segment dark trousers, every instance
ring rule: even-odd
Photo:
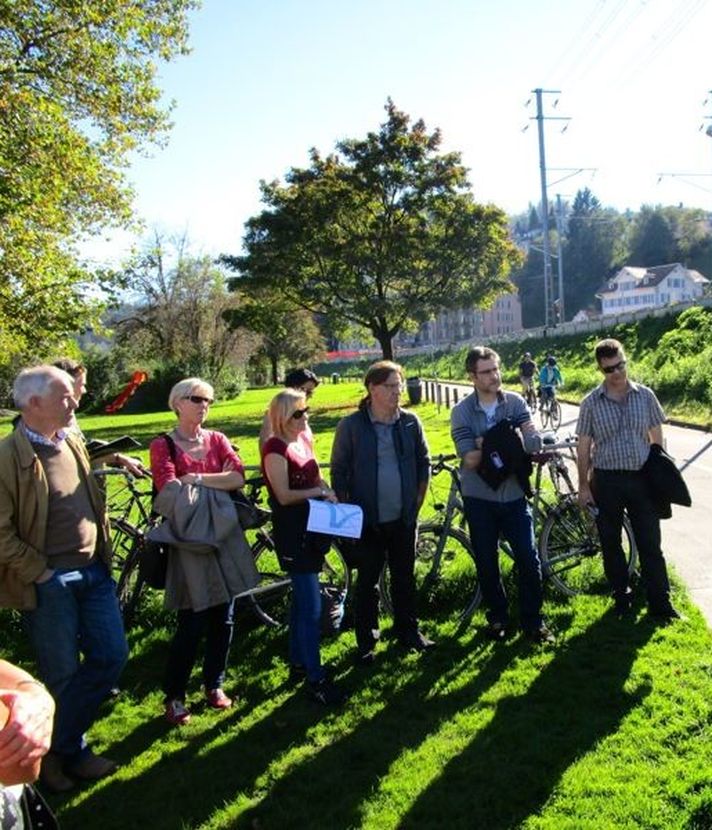
[[[233,603],[225,603],[200,611],[182,609],[177,612],[177,628],[170,647],[164,682],[164,689],[166,700],[179,699],[184,701],[191,672],[195,662],[200,641],[205,633],[206,639],[203,666],[203,685],[209,690],[222,687],[233,630]]]
[[[378,629],[378,605],[379,601],[377,585],[382,568],[387,560],[390,577],[390,586],[394,617],[394,630],[399,640],[406,641],[417,633],[418,625],[415,610],[415,590],[414,573],[416,525],[408,526],[399,520],[364,528],[361,539],[355,545],[355,554],[358,571],[355,600],[355,625],[357,645],[360,652],[370,651],[374,646]]]
[[[521,624],[525,631],[536,630],[542,623],[541,609],[543,600],[541,565],[534,538],[531,508],[524,498],[508,502],[495,502],[473,497],[464,497],[464,509],[468,524],[478,577],[487,611],[487,618],[490,623],[507,624],[509,618],[507,596],[502,582],[499,561],[499,540],[501,535],[509,543],[517,568]]]
[[[621,542],[621,536],[624,511],[628,514],[639,556],[642,578],[646,591],[648,606],[654,612],[664,613],[670,606],[670,589],[665,561],[661,548],[660,522],[644,476],[640,471],[614,471],[595,469],[592,480],[592,488],[598,509],[597,525],[602,547],[605,572],[615,598],[622,599],[629,592],[629,578],[627,565]]]

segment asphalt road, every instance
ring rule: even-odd
[[[679,426],[665,425],[664,430],[667,451],[674,457],[684,476],[692,497],[692,506],[688,508],[674,505],[672,518],[662,522],[663,548],[668,563],[672,565],[688,589],[692,599],[706,618],[708,626],[712,627],[712,433]],[[578,414],[578,406],[563,404],[561,432],[574,432]],[[457,385],[460,397],[468,389]]]

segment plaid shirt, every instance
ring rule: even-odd
[[[580,436],[588,436],[593,439],[592,462],[594,468],[605,470],[639,470],[647,459],[650,447],[649,430],[661,424],[667,419],[653,391],[645,386],[629,381],[628,393],[623,401],[615,401],[606,394],[605,382],[587,395],[581,403],[576,433]]]

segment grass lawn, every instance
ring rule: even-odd
[[[422,656],[402,653],[388,637],[387,619],[376,665],[369,669],[353,667],[354,639],[352,630],[324,643],[324,655],[352,696],[343,710],[321,710],[287,680],[284,632],[266,630],[243,618],[236,627],[226,691],[239,697],[236,706],[224,715],[202,707],[198,672],[193,681],[194,718],[184,729],[172,729],[163,721],[159,687],[172,621],[160,611],[158,595],[130,634],[131,655],[118,700],[109,702],[91,734],[97,749],[123,763],[117,776],[53,800],[64,830],[131,828],[251,828],[257,830],[364,828],[526,828],[708,830],[712,827],[712,660],[710,634],[700,613],[677,584],[675,602],[688,619],[665,628],[650,623],[638,594],[634,620],[618,621],[603,596],[566,600],[547,589],[545,612],[557,634],[556,647],[533,646],[518,636],[504,644],[492,644],[482,636],[483,615],[478,611],[471,628],[456,639],[440,638],[437,649]],[[257,463],[256,440],[268,393],[252,391],[212,409],[210,424],[230,435],[247,464]],[[334,425],[360,397],[357,384],[323,385],[318,390],[312,404],[317,455],[327,462]],[[82,417],[80,423],[89,436],[133,435],[144,443],[173,423],[170,414]],[[434,452],[451,451],[446,412],[425,404],[418,407]],[[3,654],[31,665],[15,616],[2,613]],[[424,619],[423,628],[437,639],[438,631]],[[516,588],[509,585],[516,609]]]

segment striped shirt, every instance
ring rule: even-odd
[[[667,419],[653,391],[645,386],[629,381],[628,393],[622,401],[615,400],[607,395],[605,382],[588,394],[581,403],[576,433],[580,436],[588,436],[593,439],[592,464],[595,469],[638,471],[647,460],[650,448],[649,430],[660,425]]]
[[[476,448],[477,439],[485,434],[491,426],[508,417],[517,428],[531,421],[531,414],[524,399],[517,393],[498,391],[493,421],[489,424],[487,413],[480,402],[476,390],[456,404],[451,413],[451,434],[457,453],[461,457]],[[461,483],[463,496],[503,503],[523,498],[524,494],[515,475],[509,476],[497,490],[493,490],[475,470],[461,466]],[[537,452],[541,447],[541,439],[539,433],[533,432],[524,436],[524,444],[527,452]]]

